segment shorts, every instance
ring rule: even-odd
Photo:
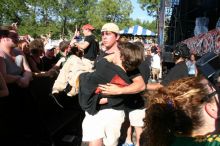
[[[119,137],[120,137],[120,131],[122,123],[124,122],[125,114],[123,110],[105,109],[104,110],[100,110],[97,114],[93,115],[91,115],[86,112],[85,118],[84,118],[82,126],[83,132],[83,137],[82,141],[91,141],[103,138],[103,142],[105,146],[117,146]]]
[[[144,126],[144,121],[143,120],[145,117],[145,110],[147,109],[136,109],[129,112],[129,118],[130,124],[131,126],[142,127]]]
[[[160,69],[158,68],[152,68],[152,74],[155,75],[159,75],[160,73]]]

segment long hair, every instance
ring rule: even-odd
[[[42,40],[40,39],[36,39],[31,42],[30,43],[29,48],[30,46],[30,50],[32,54],[39,54],[40,51],[44,51],[44,45]]]
[[[212,102],[215,100],[212,98],[202,98],[208,95],[208,91],[205,87],[201,82],[201,77],[185,77],[187,78],[180,79],[172,82],[166,87],[164,87],[152,93],[146,93],[147,102],[146,109],[146,115],[144,119],[145,124],[143,133],[142,134],[142,142],[144,146],[167,146],[171,145],[174,135],[181,135],[183,136],[190,135],[192,131],[198,129],[204,124],[201,113],[203,105],[208,102]]]
[[[61,43],[60,41],[59,47],[62,53],[63,52],[64,52],[66,48],[68,48],[70,44],[70,41],[62,41]]]
[[[119,48],[122,60],[122,64],[124,68],[128,71],[131,71],[138,67],[140,65],[144,58],[144,56],[142,48],[137,45],[133,44],[129,42],[119,42],[118,44],[118,48]]]

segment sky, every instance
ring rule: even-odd
[[[131,0],[133,7],[133,12],[130,16],[131,18],[135,20],[135,19],[139,18],[143,23],[144,19],[146,21],[151,21],[149,22],[153,21],[153,18],[147,15],[147,12],[142,10],[140,7],[140,4],[136,1],[138,0]]]

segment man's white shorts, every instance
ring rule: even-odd
[[[144,124],[143,120],[145,116],[145,110],[147,109],[135,109],[137,110],[130,111],[129,114],[129,118],[130,124],[131,126],[142,127],[144,126]]]
[[[103,142],[105,146],[115,146],[118,144],[118,140],[120,136],[120,129],[123,122],[124,122],[125,114],[123,110],[105,109],[104,110],[100,110],[97,114],[93,115],[91,115],[86,112],[86,115],[83,121],[82,127],[83,129],[83,141],[91,141],[103,138]]]

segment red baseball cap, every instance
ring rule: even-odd
[[[86,24],[80,29],[85,29],[94,30],[95,29],[92,25],[88,24]]]

